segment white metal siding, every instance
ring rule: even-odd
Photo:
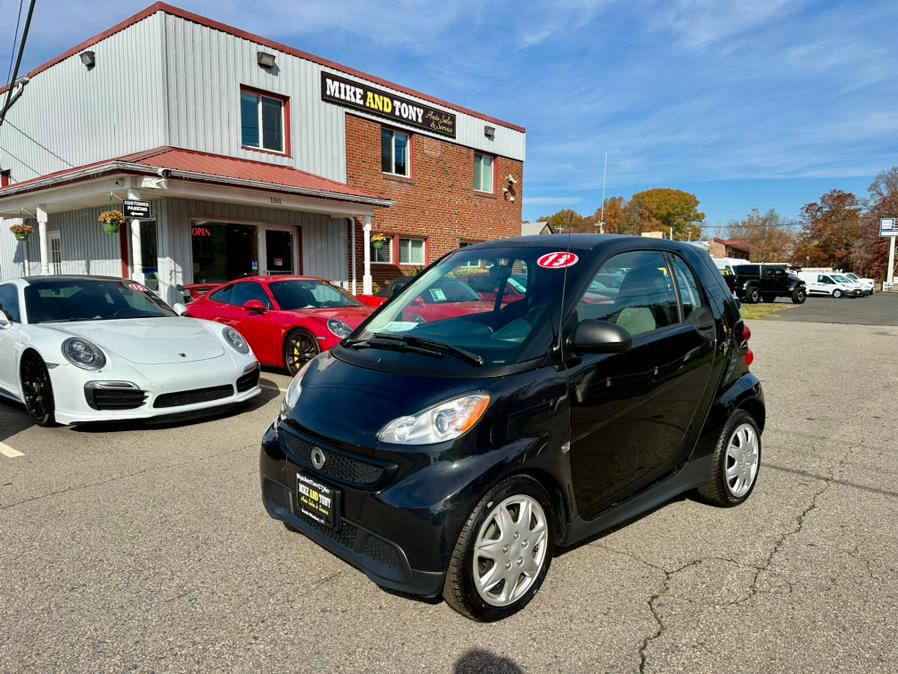
[[[64,160],[59,160],[7,123],[0,127],[0,143],[9,154],[0,151],[0,167],[11,168],[13,181],[21,181],[69,167],[65,162],[78,166],[166,144],[162,42],[163,14],[157,13],[90,47],[96,54],[96,66],[89,71],[75,55],[36,75],[25,88],[22,96],[8,113],[8,120]]]
[[[48,230],[59,230],[62,258],[61,273],[66,274],[104,275],[120,277],[122,273],[120,242],[119,235],[107,234],[98,220],[99,214],[116,206],[109,205],[102,207],[90,208],[48,215]],[[39,247],[36,240],[38,266],[39,270]],[[36,238],[37,231],[32,237]]]

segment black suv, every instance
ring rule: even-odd
[[[760,382],[747,368],[753,357],[736,302],[707,254],[689,245],[647,238],[581,234],[525,237],[468,246],[433,263],[336,347],[309,361],[291,382],[280,415],[264,436],[260,458],[262,498],[269,514],[354,565],[383,587],[418,596],[442,596],[454,609],[476,620],[498,620],[522,608],[539,590],[557,547],[570,546],[651,510],[680,493],[695,490],[702,499],[717,506],[735,506],[750,497],[760,469],[765,408]],[[468,279],[472,270],[485,269],[496,283],[494,299],[454,297],[445,293],[446,281]],[[425,298],[435,310],[423,318],[419,309]],[[680,522],[674,535],[688,535]]]
[[[729,288],[740,300],[747,303],[772,302],[779,297],[788,297],[796,304],[803,304],[807,297],[806,283],[784,265],[764,264],[740,264],[733,265],[722,272]]]

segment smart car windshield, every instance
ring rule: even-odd
[[[271,291],[281,310],[287,311],[291,310],[361,306],[360,302],[351,295],[340,288],[320,281],[312,280],[289,280],[270,283]]]
[[[29,324],[51,322],[112,320],[171,317],[177,315],[164,302],[138,283],[113,279],[56,278],[57,279],[31,279],[23,291]]]
[[[553,337],[553,319],[561,303],[562,289],[567,269],[541,267],[536,260],[552,251],[534,247],[506,248],[464,249],[446,258],[413,281],[358,334],[346,342],[346,346],[377,346],[397,348],[397,341],[422,349],[452,349],[457,361],[466,360],[472,364],[500,366],[525,361],[545,354]]]

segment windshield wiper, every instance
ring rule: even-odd
[[[404,340],[398,340],[386,335],[374,335],[370,338],[360,339],[344,339],[340,344],[345,347],[352,348],[379,348],[398,351],[414,352],[432,356],[442,358],[442,352],[436,349],[413,345],[405,342]]]
[[[412,335],[397,335],[386,333],[374,333],[373,338],[397,341],[405,344],[422,347],[435,350],[441,353],[446,353],[451,354],[479,367],[484,366],[484,358],[480,355],[452,345],[437,341]]]

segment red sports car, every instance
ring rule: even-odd
[[[322,351],[333,347],[373,312],[375,308],[364,305],[349,293],[321,278],[273,276],[243,278],[223,285],[202,296],[188,306],[187,316],[222,322],[237,329],[250,345],[259,361],[266,365],[286,368],[291,374],[295,374],[303,364]]]

